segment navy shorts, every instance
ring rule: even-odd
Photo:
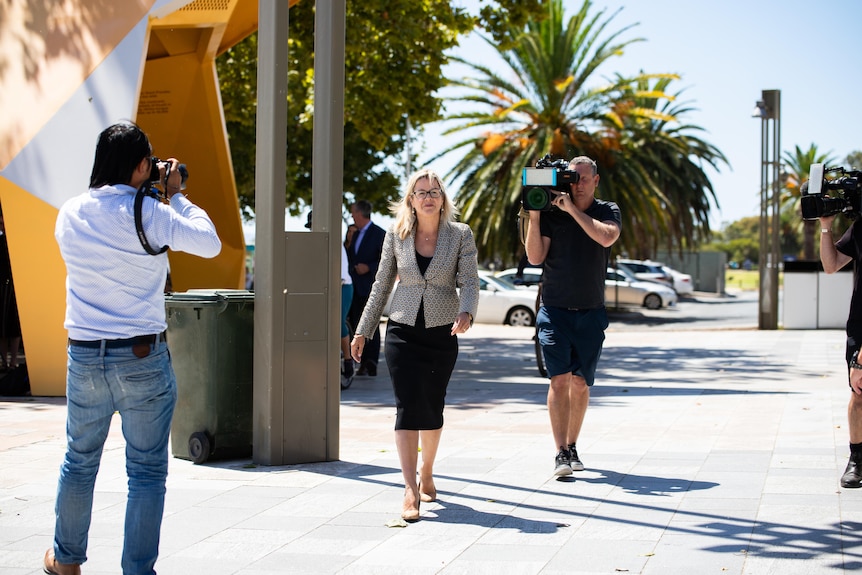
[[[608,321],[605,307],[585,310],[570,310],[563,308],[541,306],[536,321],[538,335],[549,376],[571,373],[583,378],[588,386],[593,386],[597,366],[601,353]]]

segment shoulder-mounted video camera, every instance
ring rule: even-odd
[[[851,220],[855,220],[862,212],[862,172],[855,170],[846,170],[842,167],[824,168],[824,164],[812,164],[808,182],[803,183],[800,189],[801,193],[801,208],[803,220],[812,220],[821,217],[843,214]],[[840,175],[829,179],[825,176],[830,173],[835,173]]]
[[[569,162],[564,159],[553,159],[549,154],[537,161],[535,168],[526,167],[523,169],[521,198],[523,209],[527,211],[549,211],[554,208],[552,203],[556,196],[563,192],[568,193],[570,189],[569,185],[579,183],[579,172],[568,169]]]

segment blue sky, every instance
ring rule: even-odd
[[[853,150],[862,150],[862,122],[860,118],[862,91],[862,0],[820,0],[816,3],[797,0],[726,0],[721,2],[697,0],[594,1],[593,12],[605,8],[605,18],[621,8],[605,30],[613,32],[636,23],[620,39],[643,38],[597,71],[597,81],[612,77],[615,73],[670,72],[682,77],[671,86],[684,91],[680,100],[698,109],[685,117],[685,122],[703,127],[702,137],[720,149],[730,163],[718,172],[708,170],[720,206],[711,213],[711,225],[717,229],[724,222],[759,214],[761,120],[751,117],[763,89],[781,90],[780,148],[782,152],[815,143],[821,152],[831,152],[839,163]],[[478,38],[469,38],[454,52],[464,58],[505,70],[494,51]],[[416,164],[421,166],[437,152],[461,137],[441,137],[442,124],[428,126]],[[458,157],[453,153],[429,166],[445,174]],[[564,0],[569,16],[582,5],[580,0]],[[475,13],[477,0],[461,0],[462,6]],[[453,66],[446,74],[459,73]]]
[[[798,0],[725,0],[720,2],[699,0],[611,0],[594,2],[593,11],[605,9],[605,18],[621,8],[606,29],[613,32],[634,24],[621,38],[643,38],[597,71],[597,83],[618,73],[673,72],[682,77],[671,85],[684,90],[681,100],[696,108],[684,121],[705,128],[701,136],[721,150],[730,163],[718,172],[708,169],[720,207],[712,209],[711,226],[717,229],[724,223],[759,214],[761,121],[751,115],[763,89],[781,90],[780,149],[784,152],[815,143],[821,152],[831,152],[839,163],[853,150],[862,150],[862,7],[862,0],[819,0],[815,3]],[[423,140],[414,143],[414,166],[424,166],[430,157],[462,137],[441,137],[443,123],[426,126]],[[503,70],[504,66],[494,51],[479,39],[471,35],[453,53]],[[427,166],[445,175],[458,157],[452,153]],[[305,216],[286,219],[287,230],[304,230]],[[475,14],[479,0],[455,0]],[[580,0],[564,0],[569,15],[582,5]],[[450,66],[445,74],[462,76],[465,68]],[[245,228],[253,238],[253,229]]]

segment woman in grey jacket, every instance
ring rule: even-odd
[[[431,170],[422,170],[415,173],[407,184],[404,197],[390,207],[396,220],[387,232],[377,275],[351,345],[353,360],[360,361],[366,338],[372,337],[397,277],[399,282],[392,299],[383,353],[392,379],[396,402],[395,439],[406,487],[401,516],[408,521],[419,520],[419,501],[433,502],[437,496],[433,476],[433,467],[442,431],[445,393],[458,353],[457,334],[466,332],[470,327],[478,305],[479,289],[476,246],[470,227],[455,221],[456,211],[439,176]],[[418,449],[421,443],[422,461],[417,484]]]

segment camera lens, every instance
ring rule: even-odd
[[[525,210],[532,211],[547,211],[551,205],[551,194],[545,188],[539,187],[530,187],[524,189],[522,196],[522,203]]]
[[[150,182],[154,184],[158,184],[160,180],[159,165],[160,161],[157,157],[153,156],[150,159]]]

